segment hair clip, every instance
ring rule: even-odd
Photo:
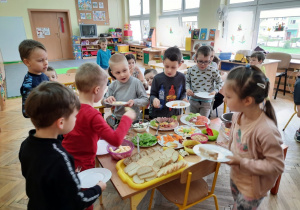
[[[257,85],[263,89],[267,88],[266,87],[265,85],[261,83],[257,83]]]
[[[250,68],[250,64],[246,64],[245,66],[246,68]]]

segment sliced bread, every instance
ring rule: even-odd
[[[137,184],[141,184],[145,182],[145,180],[144,179],[140,179],[138,175],[134,175],[136,176],[133,176],[133,182],[135,182]]]
[[[137,175],[139,176],[149,173],[153,171],[153,168],[150,166],[144,166],[140,167],[137,171]]]
[[[139,165],[139,166],[131,170],[127,173],[130,177],[132,177],[137,174],[137,170],[141,167],[143,167]]]
[[[171,158],[173,162],[173,163],[177,161],[179,156],[179,154],[176,150],[175,153],[174,151]]]
[[[175,150],[171,148],[166,148],[168,149],[164,150],[163,155],[164,153],[167,157],[171,158],[173,153],[174,151],[175,153]]]
[[[153,169],[151,172],[144,174],[139,176],[140,179],[145,179],[153,177],[156,177],[157,174],[156,173]]]
[[[138,163],[134,162],[131,163],[124,168],[124,172],[127,173],[132,170],[140,166]]]

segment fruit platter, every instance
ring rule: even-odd
[[[158,117],[150,121],[150,127],[156,130],[159,125],[159,130],[162,131],[172,130],[179,125],[178,121],[176,116],[174,117],[169,118],[163,117]]]
[[[205,123],[210,124],[210,120],[207,117],[203,116],[202,117],[199,113],[193,114],[195,113],[189,113],[191,114],[181,116],[180,121],[181,119],[181,122],[187,125],[199,127],[201,126],[205,126]]]

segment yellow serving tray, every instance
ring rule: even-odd
[[[131,188],[138,190],[143,189],[150,186],[155,184],[161,181],[173,176],[182,172],[186,167],[180,169],[174,172],[152,180],[147,182],[145,182],[142,184],[138,184],[134,183],[132,177],[129,176],[124,172],[125,164],[123,164],[124,159],[118,161],[116,165],[117,172],[119,176],[123,182],[128,184]],[[176,162],[177,162],[184,159],[183,158],[180,154]]]

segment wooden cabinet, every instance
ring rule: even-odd
[[[211,45],[213,48],[215,45],[215,43],[218,38],[219,35],[219,31],[217,29],[215,32],[215,39],[213,40],[204,40],[196,39],[192,38],[194,37],[194,30],[192,30],[191,35],[191,50],[190,57],[192,60],[192,56],[196,53],[194,49],[194,46],[198,43],[202,44],[199,46],[207,45],[205,46]]]
[[[100,38],[97,37],[93,38],[81,38],[81,47],[82,57],[83,59],[89,57],[93,57],[97,56],[97,53],[100,48],[99,39]]]
[[[145,45],[130,45],[129,48],[130,51],[135,52],[136,52],[137,56],[138,61],[139,60],[143,60],[144,56],[143,53],[143,49],[148,47],[144,46]]]

